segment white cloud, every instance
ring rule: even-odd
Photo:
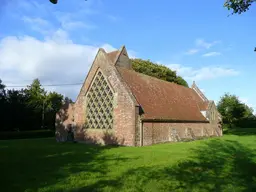
[[[22,84],[24,79],[29,79],[40,78],[43,84],[66,83],[74,83],[81,82],[85,77],[99,47],[75,44],[66,42],[62,43],[54,41],[54,39],[45,41],[40,41],[32,37],[24,37],[20,38],[14,37],[8,37],[0,41],[0,75],[4,82],[7,81]],[[72,94],[73,99],[80,87],[76,86],[77,87],[69,87],[65,88],[61,87],[62,91],[68,94]],[[112,47],[109,45],[105,45],[105,47]]]
[[[82,18],[81,14],[78,20],[77,18],[79,14],[80,13],[75,13],[69,14],[61,12],[56,12],[54,15],[56,19],[60,22],[61,26],[63,29],[68,31],[80,29],[95,29],[97,26],[93,24],[85,19],[86,18],[85,16],[82,22],[81,18]]]
[[[34,25],[47,26],[48,28],[49,22],[41,18],[35,17],[36,18],[31,18],[27,16],[24,16],[22,19],[23,21]]]
[[[77,31],[82,28],[93,28],[89,16],[93,16],[98,13],[100,5],[100,1],[90,1],[87,3],[81,3],[81,7],[73,6],[71,12],[56,12],[50,3],[40,4],[35,1],[26,1],[22,0],[17,2],[18,4],[14,10],[20,10],[15,12],[14,16],[11,14],[5,16],[14,18],[19,22],[22,20],[26,28],[29,27],[35,31],[40,32],[40,37],[26,35],[24,36],[10,36],[0,39],[0,77],[7,86],[22,85],[29,85],[34,78],[39,78],[42,84],[58,84],[83,83],[89,69],[99,48],[103,48],[108,52],[118,49],[107,43],[92,43],[90,44],[74,43],[74,38],[71,37],[72,33]],[[76,85],[78,86],[44,87],[48,90],[55,90],[72,98],[75,99],[82,85]],[[135,51],[128,50],[129,57],[135,57]],[[92,8],[96,2],[97,9]],[[76,43],[78,37],[75,36]]]
[[[18,37],[6,37],[0,41],[0,76],[4,83],[6,82],[7,86],[14,85],[22,85],[31,83],[32,79],[39,78],[42,84],[50,84],[81,83],[83,82],[95,56],[99,47],[104,48],[107,52],[115,50],[117,49],[107,43],[99,46],[95,46],[78,44],[73,43],[70,39],[68,39],[60,33],[56,32],[55,36],[42,41],[30,36]],[[71,97],[75,99],[82,85],[77,86],[51,87],[45,87],[49,90],[54,90]]]
[[[33,17],[23,16],[22,19],[22,21],[31,27],[31,29],[40,33],[45,34],[49,33],[50,30],[53,26],[46,20],[39,17]]]
[[[217,44],[218,43],[220,43],[220,41],[207,42],[203,39],[196,39],[195,44],[196,46],[204,49],[208,49]]]
[[[219,52],[209,52],[202,55],[204,57],[208,57],[221,55],[221,53]]]
[[[168,64],[166,66],[173,70],[177,71],[177,74],[181,76],[187,80],[193,80],[197,81],[204,80],[219,78],[221,77],[234,76],[239,74],[239,72],[233,69],[219,67],[207,66],[209,67],[204,67],[197,69],[190,67],[186,67],[179,64]]]
[[[186,54],[191,55],[195,54],[200,50],[198,49],[191,49],[187,51]]]
[[[197,53],[202,50],[206,50],[209,49],[215,45],[221,42],[221,41],[206,42],[204,39],[196,39],[195,42],[195,47],[187,51],[185,54],[190,55],[196,54]]]

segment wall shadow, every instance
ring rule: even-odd
[[[71,115],[68,113],[69,108],[73,107],[73,104],[69,99],[65,98],[64,103],[61,108],[56,114],[55,123],[55,133],[56,141],[60,142],[64,142],[67,138],[67,124],[64,124],[65,121],[69,119],[69,115]]]
[[[236,141],[215,139],[216,140],[209,140],[203,145],[190,151],[191,153],[188,159],[180,161],[176,165],[152,166],[146,166],[134,168],[127,171],[116,178],[112,178],[108,180],[100,180],[92,185],[89,185],[76,190],[79,191],[101,191],[104,187],[108,186],[114,191],[124,191],[126,187],[133,186],[130,187],[136,191],[190,191],[210,192],[227,191],[256,191],[256,155],[254,151]]]

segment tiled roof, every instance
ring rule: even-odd
[[[121,67],[117,67],[117,68],[123,79],[129,87],[135,97],[142,108],[144,113],[143,115],[143,119],[160,120],[200,121],[207,121],[201,113],[196,100],[193,90],[189,88],[179,85],[165,81],[130,70]]]
[[[114,64],[115,61],[117,57],[120,52],[118,51],[115,51],[111,52],[107,53],[107,54],[109,58],[112,62]]]
[[[192,95],[193,95],[196,102],[197,102],[198,106],[201,111],[206,111],[208,109],[209,101],[205,101],[197,94],[195,90],[191,89]]]

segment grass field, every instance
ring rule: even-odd
[[[0,168],[1,172],[0,187],[1,191],[5,192],[32,191],[46,192],[53,191],[57,192],[64,191],[165,191],[198,191],[202,192],[207,191],[256,191],[256,135],[252,131],[251,134],[234,135],[234,132],[219,139],[213,139],[182,143],[162,144],[146,147],[102,147],[82,144],[64,143],[56,143],[53,138],[39,139],[16,140],[0,141]]]

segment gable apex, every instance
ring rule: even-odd
[[[198,87],[195,82],[194,80],[191,87],[192,90],[196,92],[197,95],[201,98],[203,102],[208,102],[208,99],[207,98],[203,93]]]
[[[99,48],[98,52],[102,52],[106,53],[106,52],[103,48]],[[97,55],[96,54],[96,56],[97,56]]]
[[[85,85],[85,84],[91,72],[93,67],[94,67],[96,60],[100,57],[98,56],[102,55],[106,56],[107,53],[106,52],[103,48],[99,48],[90,67],[90,69],[88,71],[84,81],[81,88],[80,89],[79,94],[77,96],[75,103],[76,103],[81,94],[86,94],[83,92]]]
[[[122,54],[128,57],[129,57],[125,46],[124,44],[122,47],[121,45],[120,51],[120,55],[122,55]]]
[[[115,63],[115,66],[118,66],[123,67],[127,69],[132,69],[132,65],[130,60],[125,46],[124,45],[120,48],[119,53],[119,54]]]

